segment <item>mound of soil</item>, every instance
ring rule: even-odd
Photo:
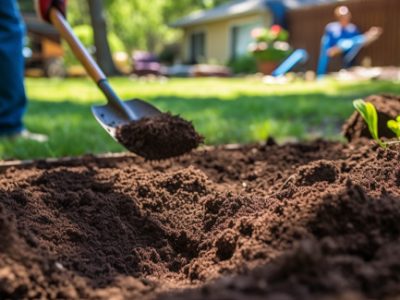
[[[156,116],[140,119],[139,121],[131,122],[125,125],[118,127],[116,131],[116,139],[130,151],[135,153],[149,160],[159,160],[177,156],[187,153],[203,142],[203,137],[198,134],[191,123],[183,119],[178,116],[174,116],[168,113],[163,113]]]
[[[28,167],[5,167],[0,176],[0,299],[307,299],[393,299],[400,296],[400,167],[400,147],[394,146],[384,152],[373,143],[348,145],[318,140],[310,143],[278,145],[270,141],[264,145],[228,146],[193,151],[190,155],[163,161],[146,161],[136,156],[128,156],[122,159],[81,158],[72,162],[38,163]]]
[[[387,121],[395,119],[400,113],[400,96],[388,95],[373,95],[366,98],[365,101],[370,102],[374,105],[377,111],[378,115],[378,132],[380,137],[395,138],[396,136],[387,126]],[[352,115],[343,126],[342,131],[343,135],[347,138],[348,141],[355,141],[361,138],[365,138],[372,139],[371,135],[365,122],[361,116],[358,112],[354,112]]]

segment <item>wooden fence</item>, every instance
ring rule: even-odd
[[[379,26],[383,28],[384,32],[378,41],[362,50],[358,58],[359,62],[366,58],[371,61],[373,66],[400,66],[400,0],[349,0],[341,3],[331,4],[293,10],[288,13],[288,25],[291,36],[291,43],[294,48],[305,48],[311,57],[304,68],[315,70],[317,65],[319,54],[321,37],[327,23],[334,21],[333,11],[338,5],[347,5],[353,14],[353,21],[363,33],[372,26]],[[340,65],[340,59],[334,59],[330,66],[330,70],[337,70]]]

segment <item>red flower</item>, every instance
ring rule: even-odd
[[[282,28],[282,27],[278,25],[274,25],[270,27],[271,32],[272,32],[277,35],[281,32]]]

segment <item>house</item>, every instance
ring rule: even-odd
[[[181,19],[172,24],[173,27],[182,29],[184,33],[181,58],[185,62],[193,63],[210,62],[223,64],[231,60],[247,54],[248,45],[252,42],[251,31],[257,27],[270,26],[273,24],[278,24],[285,25],[285,14],[287,10],[295,9],[307,6],[333,2],[337,2],[339,0],[235,0],[206,11],[196,12]]]

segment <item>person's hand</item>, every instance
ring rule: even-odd
[[[335,46],[332,47],[327,50],[327,53],[329,57],[334,57],[342,53],[342,51],[339,47]]]
[[[375,41],[382,35],[383,31],[383,30],[381,27],[373,26],[364,34],[365,40],[365,45],[367,45]]]
[[[49,15],[51,7],[52,8],[53,7],[57,8],[65,17],[66,11],[66,4],[67,0],[35,0],[37,13],[40,18],[50,23]]]

